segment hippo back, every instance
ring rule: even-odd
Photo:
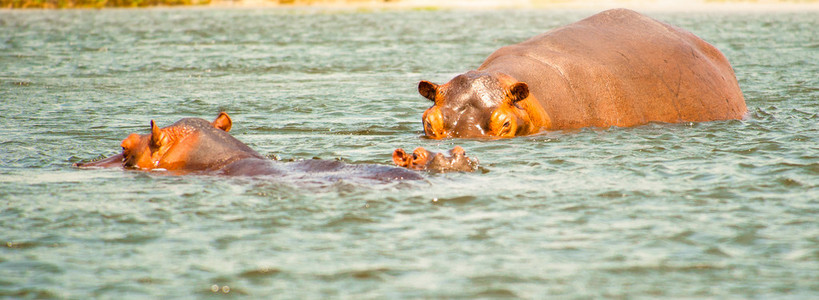
[[[685,30],[663,23],[627,9],[616,9],[603,12],[569,25],[545,33],[518,44],[504,47],[491,54],[478,71],[505,73],[529,85],[531,93],[535,96],[552,119],[552,129],[578,128],[583,127],[633,126],[653,121],[669,122],[705,121],[743,118],[747,109],[734,72],[724,55],[713,46]]]

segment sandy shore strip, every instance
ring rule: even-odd
[[[212,0],[210,6],[219,7],[312,7],[333,9],[489,9],[508,8],[573,9],[591,9],[626,8],[656,11],[758,11],[762,12],[771,11],[819,11],[819,0],[788,1],[784,0],[678,0]]]

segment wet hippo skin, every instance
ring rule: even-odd
[[[232,176],[264,176],[285,177],[304,180],[333,181],[348,179],[368,179],[380,181],[407,180],[416,180],[424,178],[418,173],[404,168],[369,164],[351,164],[330,160],[306,160],[291,162],[281,162],[270,160],[252,149],[228,133],[232,126],[232,121],[227,113],[222,112],[212,123],[200,118],[185,118],[167,127],[160,128],[151,120],[151,132],[147,134],[132,134],[122,141],[122,152],[111,157],[91,162],[73,164],[80,168],[119,168],[148,171],[155,170],[163,170],[172,175],[197,174]]]
[[[686,30],[661,22],[627,9],[612,9],[547,32],[515,45],[503,47],[491,54],[478,69],[456,76],[447,83],[438,85],[428,81],[420,81],[418,88],[420,94],[434,103],[424,112],[422,119],[425,135],[435,139],[451,137],[509,137],[532,134],[547,130],[558,130],[588,127],[632,126],[655,122],[695,122],[743,118],[747,111],[745,101],[732,68],[725,56],[713,46]]]

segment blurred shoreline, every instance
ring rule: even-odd
[[[545,9],[581,9],[598,10],[621,7],[645,11],[813,11],[819,11],[819,0],[0,0],[0,9],[16,9],[20,8],[49,9],[142,7],[181,7],[214,8],[309,8],[332,9],[400,9],[423,10],[446,9],[507,9],[522,8]]]
[[[819,11],[819,0],[668,0],[272,0],[212,0],[209,6],[220,7],[310,7],[334,9],[479,9],[507,9],[522,8],[545,9],[605,9],[622,7],[641,10],[664,11],[763,11]]]
[[[705,11],[714,10],[723,11],[740,10],[771,11],[794,10],[808,10],[812,11],[819,10],[819,0],[650,0],[272,0],[212,0],[210,6],[223,7],[313,7],[342,9],[347,8],[354,8],[439,9],[484,9],[511,8],[604,9],[621,7],[645,10],[694,11]]]

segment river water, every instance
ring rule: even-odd
[[[0,284],[0,298],[179,298],[238,297],[291,299],[496,298],[818,298],[819,289],[819,12],[648,12],[653,17],[690,30],[721,49],[732,62],[749,107],[748,119],[690,124],[653,124],[632,128],[587,129],[500,140],[430,140],[422,137],[421,112],[431,104],[416,92],[419,79],[441,83],[480,64],[493,50],[591,15],[593,11],[551,10],[422,10],[380,11],[289,9],[114,9],[57,11],[0,11]],[[298,182],[200,176],[177,177],[131,171],[74,169],[71,163],[116,154],[121,140],[131,132],[147,133],[151,118],[164,127],[183,117],[214,118],[221,109],[233,116],[233,135],[263,154],[283,161],[315,158],[390,165],[392,149],[422,146],[440,151],[459,144],[482,164],[479,172],[428,175],[420,182],[381,183],[339,182],[306,185]]]

